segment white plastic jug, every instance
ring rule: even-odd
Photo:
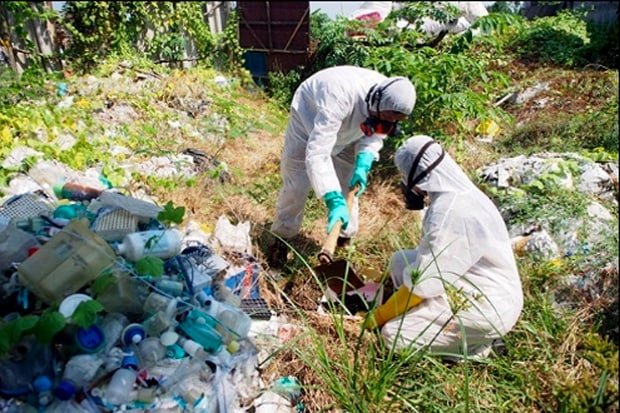
[[[175,229],[169,229],[167,230],[153,230],[133,233],[125,236],[122,243],[118,245],[118,252],[130,261],[136,261],[148,255],[163,258],[170,258],[180,253],[181,247],[181,236],[179,231]]]

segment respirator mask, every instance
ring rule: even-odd
[[[421,148],[416,157],[409,172],[408,177],[407,184],[401,183],[401,188],[404,198],[406,210],[422,210],[424,207],[424,195],[412,189],[423,179],[443,160],[445,153],[443,147],[439,157],[425,170],[421,172],[418,176],[414,177],[415,172],[422,157],[428,147],[437,142],[433,141],[430,141]]]
[[[378,89],[376,84],[372,86],[367,95],[365,101],[368,113],[370,113],[370,107],[376,103],[377,112],[378,116],[369,116],[360,126],[361,129],[365,136],[372,136],[373,134],[386,135],[389,137],[397,136],[400,132],[400,128],[398,126],[398,122],[392,122],[381,119],[380,105],[384,91],[392,84],[401,79],[395,79],[383,87]]]

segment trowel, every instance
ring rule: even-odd
[[[327,283],[327,285],[338,297],[342,296],[343,291],[347,292],[364,287],[365,283],[358,277],[352,267],[345,259],[333,260],[334,253],[343,222],[338,221],[329,233],[318,255],[320,265],[314,268],[315,273],[323,280]],[[350,212],[355,195],[358,189],[357,185],[356,187],[350,189],[346,196],[347,205]]]

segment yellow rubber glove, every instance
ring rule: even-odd
[[[369,313],[364,322],[363,328],[370,329],[381,327],[390,320],[406,312],[412,308],[420,304],[423,300],[423,298],[417,296],[411,292],[407,286],[403,285],[382,305]]]

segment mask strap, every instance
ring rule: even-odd
[[[444,159],[445,151],[441,148],[442,151],[440,156],[424,171],[422,172],[414,179],[413,178],[415,171],[423,155],[429,146],[436,142],[433,139],[425,144],[415,158],[411,168],[408,175],[408,181],[407,188],[410,190],[419,182],[425,177]]]
[[[378,84],[373,85],[369,91],[365,99],[368,115],[370,115],[370,105],[376,101],[377,101],[377,111],[378,119],[381,120],[380,109],[380,104],[382,97],[383,93],[389,86],[398,81],[403,79],[397,78],[392,80],[382,88],[378,88]]]

